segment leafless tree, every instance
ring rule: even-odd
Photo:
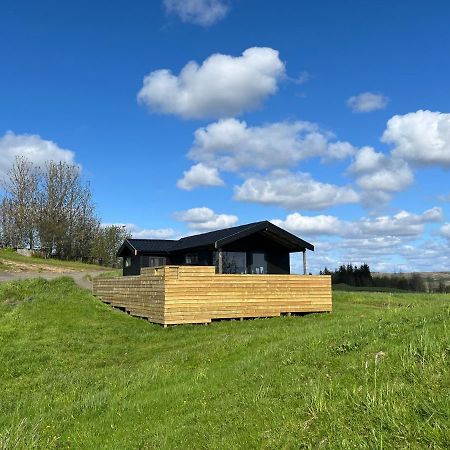
[[[92,252],[99,264],[112,267],[119,267],[119,258],[115,255],[125,239],[131,237],[125,226],[117,225],[110,225],[103,227],[99,227],[93,246]]]
[[[37,200],[38,196],[38,169],[24,157],[17,157],[7,176],[6,180],[2,180],[2,187],[5,191],[5,195],[2,201],[2,233],[11,246],[18,247],[26,247],[33,249],[35,244],[36,238]]]
[[[98,227],[98,221],[95,216],[95,209],[89,184],[82,181],[79,167],[74,165],[61,162],[48,162],[42,173],[42,181],[39,199],[39,213],[38,228],[41,245],[47,255],[53,254],[59,258],[70,259],[78,258],[85,259],[91,256],[90,252],[95,234]]]

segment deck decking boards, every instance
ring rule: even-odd
[[[220,275],[215,273],[215,268],[210,266],[165,266],[163,267],[142,269],[142,275],[108,279],[95,279],[93,283],[93,291],[95,295],[110,305],[123,308],[132,315],[146,318],[151,322],[167,325],[187,323],[207,323],[217,319],[228,319],[260,317],[272,317],[290,313],[321,312],[332,311],[331,276],[293,275]]]

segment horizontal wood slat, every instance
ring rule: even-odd
[[[132,315],[146,318],[152,322],[166,325],[188,323],[208,323],[215,319],[262,317],[272,317],[287,313],[326,312],[332,311],[331,276],[291,275],[219,275],[215,273],[215,268],[210,266],[165,266],[154,268],[144,268],[140,276],[132,276],[108,279],[94,279],[92,292],[106,303],[122,308]]]

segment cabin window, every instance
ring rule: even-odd
[[[253,274],[266,274],[267,272],[267,263],[265,254],[261,252],[253,252],[249,254],[250,258],[249,272]]]
[[[199,255],[195,253],[190,253],[192,254],[186,254],[185,257],[185,264],[187,264],[194,265],[199,263]]]
[[[164,266],[166,261],[167,260],[163,257],[149,257],[149,267],[155,267]]]
[[[222,252],[222,274],[247,274],[247,256],[245,252]],[[216,269],[218,272],[218,263],[219,265],[218,256],[219,252],[215,252],[214,257]]]
[[[126,268],[131,267],[132,262],[131,257],[126,257],[124,260],[124,267]]]

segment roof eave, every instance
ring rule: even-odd
[[[267,221],[256,224],[248,229],[243,230],[225,238],[219,240],[215,242],[215,248],[217,249],[225,245],[253,234],[264,230],[269,231],[269,230],[283,237],[287,240],[291,242],[294,246],[298,246],[299,250],[300,251],[308,249],[309,250],[314,251],[314,246],[308,242]]]
[[[123,243],[119,249],[116,254],[117,257],[121,257],[121,254],[125,248],[129,248],[130,250],[134,252],[135,255],[137,255],[137,251],[135,247],[126,239]]]

